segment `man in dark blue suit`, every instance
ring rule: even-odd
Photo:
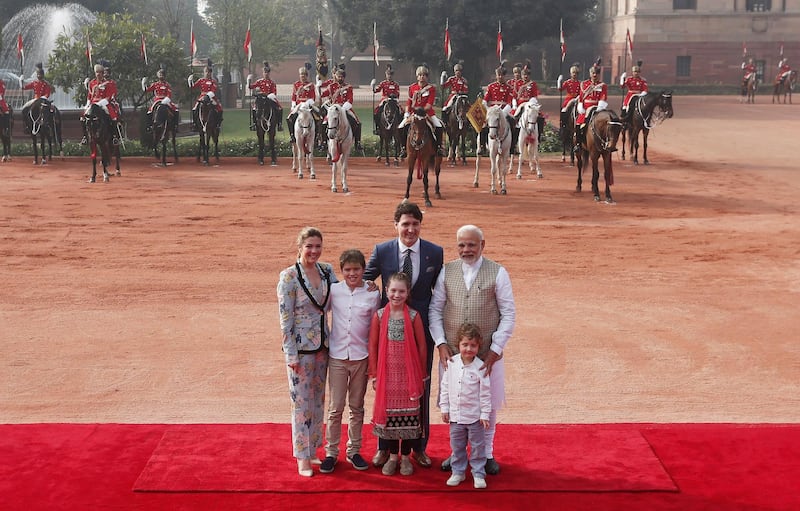
[[[424,436],[421,440],[421,451],[412,453],[412,458],[422,467],[431,467],[431,460],[425,451],[430,429],[430,377],[432,368],[434,345],[428,326],[428,309],[432,297],[433,289],[443,265],[443,248],[437,245],[419,238],[423,216],[419,207],[415,203],[404,202],[399,204],[395,211],[394,220],[398,238],[375,245],[364,274],[366,280],[375,280],[380,276],[382,284],[382,305],[386,306],[387,300],[385,284],[394,273],[409,270],[403,267],[407,256],[411,262],[412,286],[409,306],[419,312],[424,326],[428,349],[426,365],[428,378],[425,385],[422,407],[422,416]],[[375,466],[382,466],[389,458],[388,446],[384,440],[379,439],[378,450],[372,461]]]

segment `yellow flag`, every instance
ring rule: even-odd
[[[487,111],[484,105],[481,97],[478,97],[471,107],[469,109],[467,113],[467,117],[476,132],[479,133],[486,123],[486,115]]]

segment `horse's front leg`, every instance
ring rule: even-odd
[[[178,164],[178,157],[176,141],[176,130],[173,130],[171,136],[173,152],[174,159],[174,163]]]
[[[218,135],[217,133],[214,137],[214,145],[215,149],[214,151],[216,164],[219,165],[220,161],[218,145]]]
[[[622,142],[621,159],[623,162],[626,158],[626,152],[625,148],[626,144],[626,136],[627,126],[623,126],[623,128],[621,131]]]
[[[582,175],[584,163],[584,155],[582,150],[578,152],[576,165],[577,169],[577,177],[576,192],[582,192]]]
[[[603,155],[604,169],[605,197],[605,202],[608,204],[613,204],[614,202],[612,197],[610,188],[612,177],[612,155],[607,153]]]
[[[410,191],[411,185],[413,181],[413,175],[417,161],[417,155],[412,155],[409,151],[408,158],[408,166],[407,185],[405,194],[404,198],[407,202],[410,196]]]
[[[638,157],[639,141],[638,142],[639,136],[639,132],[635,129],[631,132],[630,147],[630,153],[632,156],[632,160],[634,165],[638,165],[639,163]]]
[[[314,163],[313,146],[313,139],[309,143],[309,152],[306,156],[308,162],[308,166],[310,175],[310,179],[315,180],[316,178]]]
[[[643,133],[643,142],[642,146],[643,150],[643,161],[645,165],[649,165],[649,161],[647,155],[648,140],[649,130],[644,128]]]
[[[336,182],[336,178],[337,162],[332,161],[331,164],[331,191],[335,193],[338,192]],[[343,157],[340,157],[340,161],[341,159]]]
[[[350,193],[349,187],[347,183],[347,176],[349,157],[349,153],[342,155],[340,162],[340,177],[342,185],[342,189],[343,193]]]
[[[533,149],[529,149],[528,155],[530,159],[531,165],[531,171],[532,173],[534,168],[535,168],[537,176],[539,179],[543,178],[543,173],[541,169],[538,157],[538,141],[535,141],[532,145]]]
[[[428,160],[424,162],[423,177],[423,194],[424,202],[427,207],[431,207],[432,203],[429,197],[429,177],[430,161]]]
[[[435,168],[434,166],[435,174],[435,197],[438,199],[442,199],[441,192],[440,194],[439,178],[441,170],[441,157],[437,156],[435,159]]]
[[[599,155],[591,155],[592,171],[592,189],[595,201],[598,202],[600,201],[599,185]]]
[[[461,153],[462,166],[466,166],[467,164],[466,147],[466,141],[467,137],[462,133],[459,137],[460,141]]]
[[[480,155],[480,151],[476,150],[476,156],[475,173],[473,183],[473,187],[478,189],[479,185],[479,173],[481,157]]]
[[[508,173],[508,169],[513,161],[513,157],[511,154],[508,158],[509,162],[508,166],[505,165],[506,156],[501,155],[501,164],[499,167],[500,174],[499,177],[500,195],[507,195],[506,182],[506,177]]]
[[[271,166],[277,166],[277,152],[275,142],[275,134],[274,129],[269,132],[270,149],[271,155]]]

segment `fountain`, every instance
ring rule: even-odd
[[[19,92],[19,83],[12,83],[12,74],[19,75],[20,65],[17,56],[17,35],[22,34],[25,58],[23,75],[27,81],[35,76],[35,63],[42,62],[47,70],[48,57],[55,46],[56,39],[62,32],[71,37],[81,37],[82,28],[95,21],[96,15],[79,4],[71,3],[63,5],[39,4],[28,7],[17,13],[2,29],[3,49],[0,55],[0,76],[6,80],[7,92],[6,99],[15,110],[19,110],[28,96]],[[68,92],[57,89],[51,97],[60,109],[72,109],[77,108]]]

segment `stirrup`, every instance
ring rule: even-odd
[[[114,136],[113,138],[112,136],[112,144],[116,146],[120,144],[120,140],[118,137]]]

